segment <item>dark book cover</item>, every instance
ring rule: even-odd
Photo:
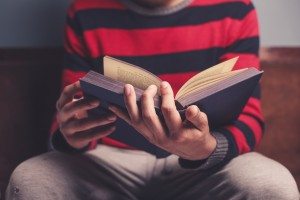
[[[231,123],[238,117],[258,83],[261,76],[262,72],[254,68],[250,68],[242,72],[227,79],[218,82],[206,88],[202,91],[196,92],[187,96],[176,103],[177,107],[183,119],[185,110],[190,105],[197,105],[201,110],[207,114],[209,123],[210,130],[214,130],[223,126]],[[101,107],[93,110],[92,112],[96,114],[107,112],[107,106],[111,103],[126,109],[123,98],[123,91],[125,83],[120,82],[93,71],[89,71],[80,81],[81,86],[85,95],[98,98],[101,102]],[[169,153],[157,147],[149,142],[133,128],[121,119],[118,119],[116,123],[116,131],[107,137],[111,138],[127,144],[138,149],[140,149],[155,155],[158,157],[165,157],[169,155]],[[155,95],[154,102],[158,116],[162,116],[160,109],[160,97]],[[135,89],[138,101],[144,90],[136,88]]]

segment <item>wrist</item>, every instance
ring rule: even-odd
[[[215,150],[217,146],[217,141],[215,137],[210,133],[209,133],[204,140],[200,143],[199,144],[199,149],[195,151],[195,154],[185,157],[181,157],[187,160],[194,161],[204,160],[208,158]]]
[[[192,160],[184,158],[179,158],[179,163],[183,168],[190,169],[202,169],[202,170],[210,168],[220,164],[221,163],[223,163],[228,151],[228,141],[225,136],[220,133],[216,132],[212,132],[211,135],[215,138],[216,142],[217,143],[215,148],[213,151],[206,159]]]
[[[217,141],[215,137],[210,133],[207,136],[207,138],[205,144],[203,144],[205,147],[205,149],[202,159],[207,159],[215,150],[217,146]]]

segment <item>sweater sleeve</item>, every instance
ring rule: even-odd
[[[93,68],[93,64],[84,43],[83,36],[79,22],[76,15],[76,6],[74,2],[68,10],[65,27],[64,48],[64,59],[62,75],[62,81],[61,88],[62,88],[77,81],[86,74],[89,70]],[[77,152],[79,151],[68,145],[59,129],[56,117],[54,117],[50,133],[49,147],[52,151],[54,149],[56,150],[70,152]],[[89,148],[95,147],[95,142],[90,142]],[[88,148],[84,148],[80,151],[88,149]],[[77,94],[80,96],[81,94]]]
[[[217,165],[222,165],[238,155],[252,151],[258,145],[261,140],[264,128],[264,120],[262,115],[260,99],[260,85],[258,84],[236,121],[233,122],[227,126],[212,131],[212,135],[217,139],[217,147],[211,156],[197,165],[195,162],[181,159],[179,160],[181,165],[186,168],[208,169]],[[244,10],[240,10],[240,15],[244,16],[242,19],[232,24],[228,31],[227,41],[230,45],[225,48],[219,61],[227,60],[234,57],[239,56],[239,59],[234,69],[239,69],[249,67],[254,67],[259,69],[259,60],[258,56],[259,46],[259,34],[257,16],[253,4],[249,0],[243,2],[247,5]]]
[[[225,136],[228,141],[228,151],[225,160],[229,160],[238,155],[254,150],[261,140],[264,128],[264,120],[262,114],[260,98],[260,84],[258,84],[248,101],[238,119],[231,124],[218,130],[217,131]],[[256,12],[252,3],[248,0],[248,5],[244,12],[245,12],[245,16],[239,25],[239,30],[231,33],[232,44],[226,48],[226,50],[220,59],[225,60],[239,55],[239,60],[234,69],[239,69],[247,67],[254,67],[260,70],[258,54],[259,48],[259,34],[257,16]]]

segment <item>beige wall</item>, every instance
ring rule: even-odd
[[[257,8],[259,16],[260,21],[261,33],[262,45],[267,46],[300,46],[300,0],[252,0]]]

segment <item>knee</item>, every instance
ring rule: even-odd
[[[13,172],[10,178],[8,186],[6,191],[6,195],[8,199],[14,198],[19,199],[31,199],[32,195],[38,196],[42,194],[45,188],[51,186],[51,189],[56,189],[54,188],[59,187],[61,179],[55,168],[55,163],[61,156],[56,153],[52,152],[35,157],[25,161],[18,166]]]
[[[51,172],[51,165],[49,162],[53,156],[53,153],[48,153],[30,159],[23,162],[16,167],[12,174],[10,178],[10,183],[14,183],[20,185],[27,185],[30,183],[39,183],[45,176],[49,176],[46,178],[49,178],[54,177],[50,174]]]
[[[37,171],[41,171],[41,168],[40,170],[36,170],[37,168],[37,164],[39,164],[35,161],[36,159],[35,157],[34,159],[30,159],[23,162],[16,167],[12,174],[10,178],[10,184],[13,185],[23,186],[27,186],[29,182],[35,182],[37,174],[38,175],[40,174],[34,172]]]
[[[36,185],[39,184],[38,177],[40,177],[41,178],[39,173],[36,173],[36,171],[42,171],[42,169],[36,170],[38,165],[37,158],[33,158],[23,162],[14,170],[10,178],[8,186],[6,192],[6,197],[9,199],[21,199],[20,195],[23,196],[28,196],[25,194],[31,187],[31,189],[35,188]]]
[[[275,161],[265,157],[257,153],[250,153],[239,157],[233,160],[228,164],[228,168],[233,170],[228,170],[227,177],[230,182],[239,190],[241,194],[249,199],[274,199],[295,200],[299,200],[299,192],[295,181],[293,177],[289,171],[282,165]]]

